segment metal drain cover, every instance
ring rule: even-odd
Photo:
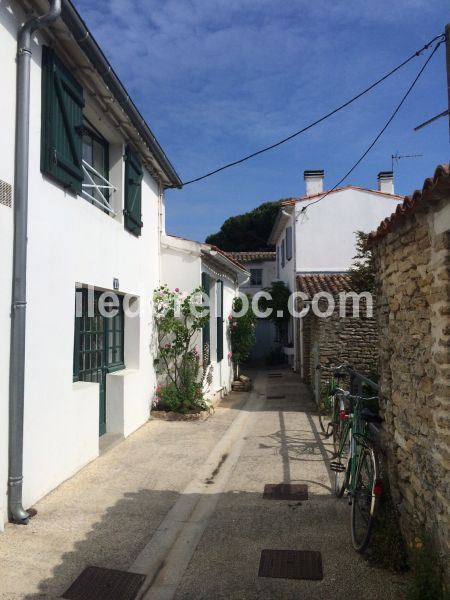
[[[139,590],[145,579],[145,575],[116,570],[90,566],[84,570],[65,593],[61,597],[70,600],[134,600]]]
[[[268,378],[281,378],[282,376],[282,374],[280,373],[269,373],[268,376]]]
[[[280,483],[278,484],[266,484],[264,488],[263,498],[281,500],[308,500],[308,486],[304,484],[288,484]]]
[[[287,397],[284,395],[267,395],[267,399],[271,399],[276,400],[280,399],[284,399]]]
[[[292,579],[315,580],[323,580],[323,571],[321,553],[316,551],[271,550],[263,549],[261,555],[258,577],[266,577]]]

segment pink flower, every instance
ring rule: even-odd
[[[232,357],[232,352],[228,352],[228,359],[231,359]]]
[[[165,346],[165,348],[169,348],[172,346],[168,343],[166,343]]]
[[[234,321],[232,325],[233,327],[237,327],[238,325],[237,321]]]
[[[156,393],[159,393],[161,390],[161,385],[159,384],[157,384],[156,389]]]
[[[228,316],[228,320],[231,321],[232,321],[233,318],[231,314]]]
[[[180,290],[177,286],[177,288],[175,288],[175,292],[178,293],[180,292]]]

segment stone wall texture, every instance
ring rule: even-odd
[[[331,317],[319,318],[311,310],[303,320],[304,334],[304,380],[310,384],[314,383],[317,355],[313,348],[318,347],[318,359],[321,366],[320,373],[320,386],[323,391],[335,367],[339,364],[350,365],[368,377],[376,372],[378,367],[378,332],[375,317],[367,317],[365,301],[361,302],[360,317],[353,317],[348,309],[346,318],[340,317],[338,305],[339,300],[336,295],[336,307]]]
[[[380,362],[380,395],[382,415],[384,419],[382,442],[386,452],[391,488],[399,507],[402,529],[410,543],[417,533],[425,528],[446,563],[450,555],[450,383],[450,195],[443,197],[441,193],[437,201],[421,204],[416,211],[397,221],[387,234],[378,237],[373,247],[377,266],[377,303],[376,314],[379,332]]]

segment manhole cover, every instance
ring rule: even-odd
[[[62,597],[69,600],[134,600],[139,590],[145,579],[145,575],[116,570],[90,566],[85,569],[63,595]]]
[[[269,373],[268,376],[270,378],[279,378],[283,375],[280,373]]]
[[[266,484],[264,488],[263,498],[269,499],[286,500],[308,500],[308,486],[304,484],[288,484],[281,483],[277,484]]]
[[[284,395],[267,395],[267,399],[284,399],[287,397]]]
[[[321,554],[320,552],[312,551],[274,550],[262,549],[258,576],[263,577],[267,577],[291,579],[318,580],[323,580],[323,572]]]

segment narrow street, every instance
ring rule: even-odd
[[[37,504],[38,514],[27,527],[7,525],[5,534],[0,537],[0,597],[7,600],[49,598],[59,598],[87,565],[125,570],[147,575],[138,598],[153,599],[316,599],[363,598],[367,600],[402,599],[405,588],[405,577],[370,567],[350,546],[349,508],[345,499],[337,500],[332,493],[331,475],[327,468],[330,446],[322,441],[309,392],[290,371],[283,370],[280,377],[270,377],[267,372],[254,373],[254,390],[248,394],[232,394],[222,401],[212,418],[200,423],[151,421],[125,441],[110,450]],[[311,550],[322,552],[323,581],[312,581],[257,577],[262,549]],[[299,502],[266,499],[262,496],[265,484],[283,483],[307,484],[310,499]]]

